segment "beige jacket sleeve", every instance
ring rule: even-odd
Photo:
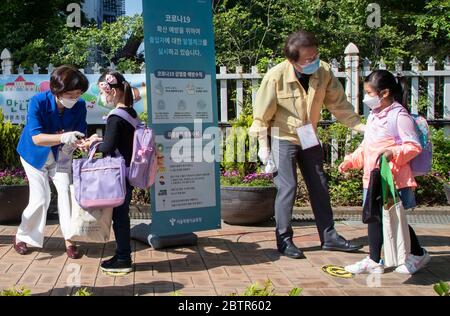
[[[348,102],[345,92],[341,84],[330,70],[331,77],[326,90],[326,94],[324,99],[324,103],[327,108],[336,118],[339,121],[348,127],[353,129],[359,132],[364,132],[365,125],[361,123],[361,119],[359,115],[355,113],[352,104]]]
[[[267,139],[268,128],[270,128],[270,122],[275,114],[277,109],[276,81],[272,78],[266,75],[262,81],[259,89],[257,93],[255,105],[253,111],[253,123],[249,130],[249,135],[257,137],[260,139]]]

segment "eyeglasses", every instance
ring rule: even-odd
[[[301,64],[297,62],[292,64],[297,67],[302,67],[311,63],[318,59],[320,57],[320,53],[317,53],[314,57],[306,59],[304,64]]]

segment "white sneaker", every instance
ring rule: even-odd
[[[368,257],[366,257],[366,258],[352,265],[346,266],[344,269],[348,272],[355,274],[369,273],[370,274],[380,274],[384,273],[384,267],[383,265],[372,260]]]
[[[406,274],[414,274],[423,268],[430,262],[431,258],[427,251],[423,249],[424,253],[422,256],[408,255],[408,256],[405,263],[397,267],[395,270],[397,273]]]

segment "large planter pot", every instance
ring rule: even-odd
[[[448,204],[450,204],[450,184],[446,183],[445,185],[444,183],[444,189],[446,196]]]
[[[274,216],[274,207],[277,190],[275,187],[223,187],[221,189],[221,199],[222,211],[221,209],[222,218],[225,223],[233,225],[253,225],[262,223],[270,219]]]
[[[29,185],[23,185],[21,186],[0,186],[0,224],[16,224],[20,222],[22,214],[24,210],[28,204],[29,200]]]

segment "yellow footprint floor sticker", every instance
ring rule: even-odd
[[[131,273],[123,272],[109,272],[103,271],[104,274],[108,276],[115,277],[125,276]]]
[[[349,279],[354,277],[354,275],[352,273],[348,272],[343,268],[345,267],[331,265],[327,265],[322,267],[322,271],[326,273],[331,276],[341,278]]]

